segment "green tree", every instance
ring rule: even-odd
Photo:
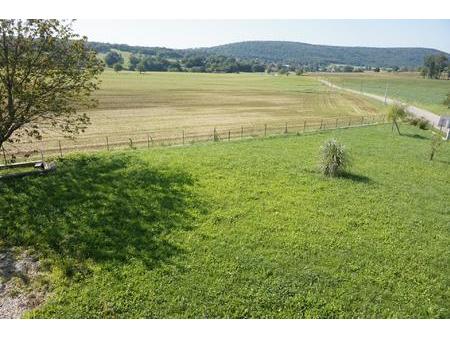
[[[81,38],[73,32],[71,22],[52,20],[0,20],[0,147],[6,141],[12,142],[20,140],[24,136],[40,139],[42,131],[49,128],[60,128],[65,135],[73,135],[84,130],[89,122],[88,115],[79,113],[79,109],[94,106],[96,102],[91,96],[92,92],[98,88],[98,77],[103,70],[103,62],[97,58],[96,53],[88,48],[86,37]]]
[[[443,105],[447,105],[450,110],[450,92],[448,95],[447,93],[447,98],[445,99],[443,103],[445,104]]]
[[[141,60],[137,66],[137,70],[141,73],[145,72],[146,70],[145,61],[143,60]]]
[[[394,126],[395,126],[399,135],[401,135],[398,123],[401,119],[404,119],[407,115],[405,108],[402,105],[398,104],[393,104],[395,105],[391,105],[388,111],[388,120],[392,121],[392,131],[394,131]]]
[[[105,57],[105,62],[107,66],[112,67],[115,65],[113,64],[123,64],[124,61],[122,55],[119,53],[115,51],[111,51],[107,53]]]
[[[122,64],[119,63],[115,63],[113,67],[114,71],[117,72],[118,72],[123,70],[123,68]]]
[[[129,62],[130,66],[134,66],[134,68],[136,68],[140,61],[140,58],[134,54],[131,54],[129,58]]]
[[[445,70],[448,66],[448,57],[442,54],[437,54],[439,55],[428,55],[426,58],[425,56],[424,65],[421,72],[424,77],[438,79],[442,76],[441,75]]]

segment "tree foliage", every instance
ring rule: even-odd
[[[394,104],[389,107],[388,114],[388,120],[392,121],[392,132],[394,129],[394,125],[399,135],[401,135],[400,130],[398,124],[399,121],[403,119],[407,116],[407,113],[404,106],[400,104]]]
[[[116,64],[123,64],[124,60],[122,56],[119,52],[111,50],[111,51],[106,54],[105,57],[105,62],[107,66],[112,67]]]
[[[422,69],[422,75],[428,78],[437,79],[441,78],[442,74],[448,69],[448,57],[443,54],[437,54],[435,55],[428,55],[424,60],[424,65]]]
[[[115,72],[119,72],[123,70],[123,68],[122,64],[118,63],[115,63],[113,67],[113,68]]]
[[[447,97],[444,101],[444,103],[443,101],[444,105],[448,105],[447,106],[450,110],[450,92],[449,94],[448,92]]]
[[[0,146],[6,141],[16,141],[25,136],[40,138],[42,132],[49,128],[58,128],[66,135],[72,135],[84,130],[89,122],[87,115],[78,112],[80,108],[93,106],[97,102],[89,95],[98,88],[98,75],[103,71],[103,62],[96,57],[96,53],[89,48],[85,37],[81,38],[72,31],[71,22],[63,22],[56,20],[0,20]]]

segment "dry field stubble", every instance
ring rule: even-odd
[[[229,130],[234,134],[240,133],[242,125],[245,133],[257,128],[262,129],[266,123],[269,131],[284,128],[286,122],[289,126],[302,125],[305,119],[309,126],[320,124],[321,119],[330,119],[367,116],[375,116],[383,109],[379,103],[347,93],[333,91],[318,82],[315,78],[307,76],[278,76],[262,74],[210,74],[188,73],[155,73],[119,72],[106,71],[102,76],[101,88],[96,94],[99,104],[97,108],[88,112],[92,123],[85,132],[74,140],[64,139],[58,134],[46,134],[41,142],[36,142],[16,145],[15,149],[9,148],[8,151],[37,151],[42,150],[46,153],[58,150],[60,141],[63,150],[106,148],[105,144],[127,146],[131,139],[134,144],[147,143],[149,138],[155,140],[181,138],[184,131],[187,142],[209,137],[215,128],[219,134],[226,135]]]

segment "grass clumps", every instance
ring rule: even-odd
[[[336,139],[332,139],[325,142],[325,143],[321,148],[321,158],[320,169],[323,174],[330,177],[335,177],[342,173],[349,164],[349,160],[347,152],[344,145],[338,143]]]

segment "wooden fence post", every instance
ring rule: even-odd
[[[150,136],[147,132],[147,140],[148,150],[150,147]]]
[[[241,140],[243,137],[243,126],[241,126]]]
[[[322,130],[323,122],[323,120],[321,120],[320,130]]]
[[[361,125],[363,125],[364,121],[364,116],[362,116],[361,121]]]
[[[266,138],[267,134],[267,124],[265,124],[264,127],[264,135]]]
[[[108,136],[106,136],[106,139],[107,151],[111,150],[109,148],[109,141]]]
[[[60,156],[63,157],[62,150],[61,141],[60,140],[58,141],[59,145]]]
[[[130,144],[130,148],[133,149],[133,142],[132,138],[129,138]]]
[[[351,124],[351,117],[349,117],[348,125],[350,128]]]
[[[335,127],[337,130],[338,126],[338,119],[336,117],[336,125]]]
[[[228,141],[230,141],[231,137],[231,132],[229,129],[228,134]]]
[[[288,124],[286,121],[285,126],[285,134],[289,133],[288,132]]]
[[[306,130],[306,120],[304,120],[303,132],[307,131]]]
[[[185,132],[183,128],[182,135],[182,143],[184,146],[185,142]]]

